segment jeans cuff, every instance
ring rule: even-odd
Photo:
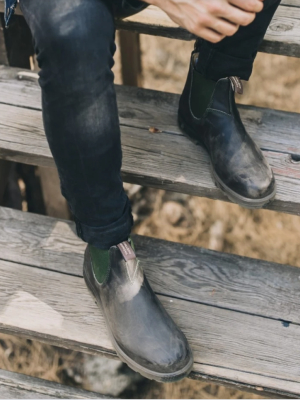
[[[100,249],[105,250],[126,240],[129,238],[133,224],[133,219],[130,205],[127,205],[126,209],[121,218],[115,222],[107,226],[96,227],[92,226],[85,225],[75,218],[77,234],[82,240]]]
[[[211,45],[204,41],[198,41],[197,45],[196,52],[199,52],[199,57],[197,63],[197,70],[205,76],[205,78],[217,81],[217,80],[228,77],[232,76],[236,76],[242,79],[248,81],[251,75],[253,67],[254,58],[248,59],[240,58],[228,55],[217,50],[211,47]]]

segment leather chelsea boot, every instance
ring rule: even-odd
[[[185,134],[197,144],[202,145],[207,151],[210,157],[212,174],[216,185],[222,189],[230,200],[246,208],[260,208],[273,199],[276,193],[276,185],[273,173],[262,152],[246,131],[239,114],[235,101],[235,92],[242,92],[242,83],[238,78],[232,77],[221,79],[216,82],[205,79],[202,74],[196,70],[195,65],[199,54],[195,51],[192,55],[190,68],[186,84],[180,100],[178,115],[179,126]]]
[[[167,313],[152,290],[144,274],[139,261],[135,253],[132,241],[130,240],[112,247],[106,253],[99,251],[94,246],[88,245],[85,253],[83,273],[86,284],[101,310],[104,316],[112,343],[120,359],[131,368],[147,378],[163,382],[170,382],[179,380],[185,377],[190,373],[193,363],[193,355],[186,338]]]

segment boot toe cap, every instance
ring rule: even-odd
[[[189,345],[183,334],[181,337],[174,338],[170,338],[169,343],[161,343],[149,341],[145,341],[143,346],[139,350],[137,347],[131,352],[127,347],[126,351],[123,347],[122,351],[125,356],[125,362],[127,355],[131,361],[131,366],[129,362],[128,364],[135,370],[145,376],[151,376],[151,379],[155,379],[163,382],[180,380],[188,375],[192,368],[193,364],[193,355]],[[134,368],[132,362],[133,360],[137,368]]]

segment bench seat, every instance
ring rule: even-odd
[[[178,95],[131,87],[117,86],[118,101],[122,135],[122,141],[124,158],[122,170],[123,179],[128,182],[200,196],[228,201],[227,197],[213,184],[209,168],[209,157],[200,146],[196,146],[185,137],[177,126],[177,113]],[[0,158],[41,166],[55,166],[45,137],[42,121],[40,90],[36,79],[30,80],[18,79],[26,74],[14,68],[0,66]],[[240,106],[241,115],[247,129],[264,152],[275,173],[278,187],[277,195],[274,201],[265,207],[269,209],[300,215],[300,118],[299,114],[247,106]]]
[[[140,236],[134,236],[137,252],[153,288],[168,311],[187,336],[194,352],[195,362],[191,378],[211,380],[221,384],[227,384],[240,388],[299,398],[300,392],[299,366],[300,362],[300,322],[299,307],[300,273],[298,268],[266,262]],[[116,356],[107,334],[103,318],[85,286],[82,275],[83,253],[86,245],[79,240],[74,232],[74,223],[8,209],[0,208],[0,331],[75,350],[112,357]]]

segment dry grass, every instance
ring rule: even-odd
[[[163,384],[152,382],[148,384],[140,394],[140,398],[147,399],[260,399],[265,398],[255,394],[225,387],[205,382],[190,381],[188,378],[180,382]]]
[[[35,377],[61,383],[66,382],[74,385],[82,383],[82,355],[79,353],[44,344],[34,341],[0,333],[0,369],[4,369],[9,371],[21,373]]]
[[[174,195],[158,190],[153,197],[153,212],[135,227],[135,232],[140,234],[207,248],[280,263],[284,263],[300,267],[300,225],[299,217],[263,210],[249,210],[243,209],[236,205],[189,196]]]

